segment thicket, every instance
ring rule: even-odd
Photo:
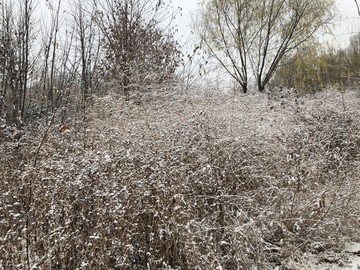
[[[320,253],[325,250],[341,246],[347,240],[358,240],[359,210],[360,122],[359,93],[348,91],[344,93],[329,91],[310,96],[280,98],[261,95],[190,97],[153,92],[142,99],[142,103],[127,101],[123,95],[113,94],[94,99],[91,107],[86,110],[86,120],[75,118],[64,127],[51,118],[39,121],[37,130],[28,130],[20,136],[16,130],[1,130],[7,133],[6,140],[2,137],[0,163],[0,264],[3,269],[274,269],[277,265],[281,269],[301,269],[301,259],[304,252]]]

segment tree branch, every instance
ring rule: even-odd
[[[357,10],[360,17],[360,8],[359,4],[357,0],[354,0],[357,7]]]

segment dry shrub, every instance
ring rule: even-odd
[[[38,132],[26,132],[20,140],[8,140],[1,145],[0,244],[0,264],[3,269],[261,269],[285,268],[305,251],[317,252],[340,245],[348,239],[355,240],[359,221],[359,155],[360,113],[359,98],[356,92],[341,93],[330,91],[306,97],[268,98],[260,94],[237,96],[206,96],[191,97],[171,95],[167,97],[150,98],[141,103],[128,101],[115,94],[96,99],[81,120],[72,119],[64,126],[53,124],[40,124]]]

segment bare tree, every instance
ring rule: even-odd
[[[100,55],[101,33],[95,21],[96,11],[95,5],[86,5],[82,0],[74,0],[74,11],[72,15],[73,26],[72,26],[75,33],[77,43],[74,61],[79,61],[79,75],[81,83],[80,84],[82,99],[85,102],[96,86],[95,79]]]
[[[7,120],[11,122],[16,122],[25,116],[27,103],[30,74],[33,68],[31,65],[30,53],[32,46],[32,36],[33,24],[32,19],[35,4],[33,0],[22,0],[16,3],[6,0],[1,2],[1,24],[0,28],[1,34],[1,63],[1,74],[2,78],[1,85],[1,95],[2,99],[0,108],[6,115]]]
[[[72,12],[68,13],[64,12],[64,4],[62,0],[57,0],[57,2],[47,2],[49,11],[51,12],[50,25],[45,24],[44,29],[48,28],[44,35],[43,48],[43,64],[41,80],[42,82],[43,95],[46,96],[48,110],[54,112],[59,106],[67,105],[62,102],[68,102],[69,89],[79,87],[82,99],[86,94],[85,89],[89,89],[87,66],[88,59],[85,53],[91,50],[92,46],[91,42],[93,38],[88,39],[85,35],[85,16],[84,18],[82,3],[78,1],[72,3],[75,8]]]
[[[168,3],[163,1],[145,0],[105,0],[102,6],[95,4],[98,8],[98,13],[97,20],[104,36],[104,56],[103,67],[108,73],[107,77],[119,81],[126,94],[127,92],[136,85],[152,82],[161,82],[170,78],[175,71],[180,62],[180,53],[177,42],[173,38],[173,32],[171,27],[171,23],[175,15]]]
[[[53,112],[55,108],[55,103],[54,105],[55,98],[54,94],[56,71],[57,52],[59,47],[58,40],[59,31],[60,23],[60,12],[61,8],[62,0],[58,0],[54,6],[48,1],[48,9],[51,15],[51,22],[50,27],[45,33],[43,38],[44,64],[42,72],[42,84],[43,92],[46,96],[47,102],[47,107]],[[47,25],[43,26],[46,30]]]
[[[0,72],[1,78],[0,101],[0,106],[1,114],[2,118],[9,118],[12,105],[9,96],[12,96],[16,88],[14,84],[16,81],[15,60],[17,56],[15,49],[14,30],[14,22],[13,5],[6,2],[0,4],[1,10],[1,27],[0,25],[1,33],[1,45]]]
[[[298,0],[294,1],[286,0],[254,0],[229,1],[215,0],[205,2],[201,11],[201,18],[197,27],[198,34],[210,53],[240,85],[243,92],[247,92],[250,79],[255,79],[258,90],[262,91],[271,78],[283,57],[288,54],[313,37],[315,32],[328,23],[332,17],[333,0],[314,1],[308,0]]]

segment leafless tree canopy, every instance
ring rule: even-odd
[[[95,1],[65,0],[45,1],[45,18],[38,18],[44,10],[38,10],[39,3],[33,0],[25,0],[17,1],[5,0],[0,2],[0,46],[1,75],[0,104],[1,118],[10,123],[20,123],[28,117],[53,113],[59,108],[78,110],[83,109],[90,96],[94,94],[104,93],[107,83],[117,86],[117,91],[125,91],[128,95],[131,89],[148,89],[149,84],[158,84],[172,79],[175,71],[181,61],[181,54],[173,37],[175,30],[171,24],[177,12],[167,1],[143,0],[109,0]],[[69,3],[72,9],[67,10]]]
[[[254,79],[259,90],[262,91],[274,73],[284,55],[289,54],[302,44],[310,39],[318,29],[330,22],[333,0],[312,1],[308,0],[299,1],[281,0],[254,0],[231,1],[215,0],[213,1],[205,1],[201,11],[202,16],[198,24],[197,31],[207,50],[239,84],[244,92],[248,90],[249,81]]]
[[[173,29],[168,26],[162,27],[160,23],[169,22],[173,19],[174,14],[170,12],[166,5],[163,1],[152,1],[148,0],[144,1],[137,0],[123,1],[118,0],[116,1],[106,1],[104,8],[105,16],[105,20],[102,12],[99,20],[104,36],[105,62],[103,60],[103,68],[108,71],[111,78],[115,79],[127,90],[135,85],[154,83],[158,83],[171,78],[180,63],[180,53],[177,42],[173,38]]]

